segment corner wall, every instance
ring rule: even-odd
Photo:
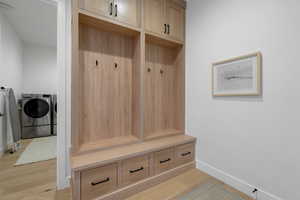
[[[21,93],[22,83],[23,56],[22,41],[13,28],[2,13],[0,11],[0,86],[8,87],[9,88],[13,88],[17,97],[19,97]]]
[[[300,1],[296,0],[247,0],[243,1],[237,0],[189,0],[187,14],[187,42],[186,53],[187,81],[186,90],[187,132],[198,138],[197,147],[197,157],[200,168],[245,192],[251,195],[252,187],[256,187],[260,190],[258,200],[275,199],[295,200],[300,198],[299,182],[300,178],[300,144],[300,105],[300,67],[299,63],[300,57]],[[211,93],[211,63],[229,58],[251,53],[261,50],[263,57],[263,97],[228,97],[212,98]]]
[[[20,97],[22,87],[22,83],[23,55],[22,42],[21,40],[13,28],[9,23],[3,14],[0,11],[0,87],[4,86],[8,88],[13,88],[16,98]],[[0,158],[6,145],[5,140],[5,134],[3,134],[6,129],[4,117],[0,117]],[[0,95],[0,112],[3,113],[4,107],[3,95]]]

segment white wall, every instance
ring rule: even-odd
[[[13,28],[9,23],[3,14],[2,15],[0,11],[0,86],[4,86],[6,87],[13,88],[17,97],[21,93],[22,83],[22,46],[22,42],[21,40]]]
[[[250,184],[285,200],[293,200],[300,199],[299,181],[300,177],[300,111],[300,92],[299,88],[300,82],[300,11],[300,0],[292,0],[190,0],[188,4],[187,17],[187,80],[187,131],[198,138],[197,151],[197,157],[200,167],[213,174],[222,177],[229,182],[240,182],[236,185]],[[236,97],[212,98],[211,93],[211,63],[237,56],[261,51],[263,55],[263,97]],[[276,199],[264,192],[259,199]]]
[[[22,42],[12,27],[2,13],[0,11],[0,87],[2,86],[12,88],[14,89],[16,97],[19,97],[21,93],[22,83]],[[3,144],[4,136],[3,132],[5,131],[4,123],[4,118],[0,116],[0,156],[3,151]],[[3,105],[4,107],[3,101],[2,94],[0,97],[0,112],[3,112]]]
[[[57,57],[56,51],[56,47],[45,47],[29,44],[24,44],[24,58],[23,81],[23,90],[22,88],[23,93],[43,93],[56,94],[58,89],[58,70],[56,57]]]

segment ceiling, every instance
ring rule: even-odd
[[[0,0],[0,12],[4,14],[19,36],[25,43],[29,43],[44,46],[48,46],[55,47],[57,39],[57,10],[56,3],[51,0]],[[12,7],[1,7],[1,3],[5,3],[10,5]]]

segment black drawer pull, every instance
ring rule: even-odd
[[[192,153],[190,152],[185,152],[187,153],[182,153],[181,156],[186,156]]]
[[[98,182],[92,182],[91,185],[93,186],[104,183],[110,181],[110,179],[108,176],[106,179]]]
[[[115,17],[119,16],[118,15],[118,5],[116,3],[115,8]]]
[[[110,13],[108,14],[112,15],[113,13],[113,3],[110,3]]]
[[[135,173],[139,171],[144,170],[144,167],[141,167],[141,168],[134,170],[129,170],[130,173]]]
[[[168,159],[160,161],[160,164],[165,163],[171,161],[171,158],[168,158]]]

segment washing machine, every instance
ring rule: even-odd
[[[22,139],[26,139],[33,138],[50,136],[51,134],[51,95],[45,94],[22,94]]]
[[[51,104],[51,115],[53,116],[51,116],[52,132],[53,135],[57,135],[57,95],[52,95]]]

